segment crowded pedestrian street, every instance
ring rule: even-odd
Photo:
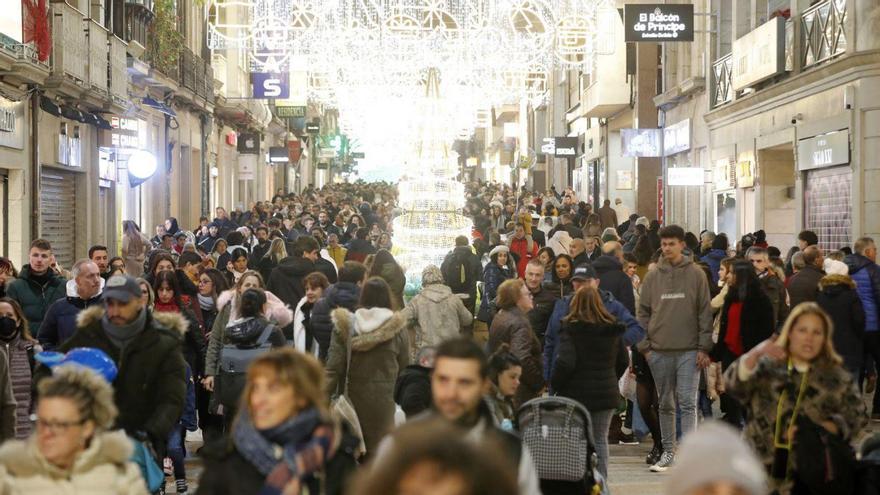
[[[880,4],[873,0],[1,0],[0,7],[0,495],[880,495],[880,216]]]

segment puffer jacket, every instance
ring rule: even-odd
[[[303,285],[303,279],[309,274],[317,270],[315,263],[308,259],[300,256],[291,256],[281,261],[276,268],[273,269],[266,285],[266,289],[274,294],[290,308],[295,308],[299,301],[305,294],[305,289]]]
[[[220,294],[217,301],[218,314],[214,321],[207,345],[205,364],[205,376],[215,376],[219,369],[219,361],[221,349],[226,341],[225,332],[230,322],[238,320],[239,316],[235,310],[236,303],[235,298],[236,293],[235,289],[230,289]],[[277,324],[279,329],[288,326],[293,320],[293,312],[279,299],[273,293],[266,291],[267,300],[266,317]]]
[[[490,261],[484,268],[482,277],[484,282],[480,305],[479,314],[481,321],[487,322],[491,321],[493,304],[499,287],[505,280],[517,277],[515,269],[510,267],[511,261],[503,268],[496,263]]]
[[[327,364],[327,391],[332,396],[343,393],[348,376],[348,396],[357,413],[362,428],[367,455],[375,454],[381,439],[393,428],[395,407],[394,398],[395,385],[399,374],[409,365],[409,343],[403,315],[384,308],[359,309],[354,313],[340,307],[332,312],[334,328]],[[351,343],[351,363],[346,367],[347,352],[345,347]]]
[[[147,489],[138,466],[129,461],[133,448],[130,441],[122,431],[95,434],[88,446],[76,459],[73,466],[67,470],[59,468],[49,463],[39,451],[35,438],[25,441],[11,441],[0,447],[0,495],[49,495],[72,494],[107,495],[147,495]]]
[[[317,301],[312,309],[310,319],[313,335],[319,346],[319,357],[322,361],[326,361],[330,346],[333,327],[331,315],[332,310],[341,307],[353,312],[356,308],[360,295],[360,288],[357,284],[350,282],[338,282],[329,287],[324,293],[322,298]]]
[[[542,347],[531,327],[526,314],[516,307],[499,311],[493,320],[489,332],[489,339],[487,345],[488,352],[493,353],[503,344],[509,344],[511,354],[518,358],[522,365],[521,383],[516,395],[516,403],[520,405],[530,399],[538,396],[545,384],[543,376],[543,364]]]
[[[35,341],[24,339],[20,334],[8,342],[0,341],[0,347],[4,350],[8,365],[9,374],[16,403],[16,438],[21,439],[28,437],[31,432],[31,423],[30,419],[32,400],[32,384],[33,368],[35,363],[33,356],[42,350]],[[5,358],[1,354],[0,359]]]
[[[76,288],[76,283],[73,279],[66,282],[66,291],[67,297],[56,301],[50,305],[39,329],[31,329],[37,332],[36,336],[44,350],[52,351],[60,344],[72,336],[76,329],[76,318],[80,311],[101,302],[101,292],[86,301],[79,297]]]
[[[865,315],[865,332],[872,332],[880,330],[880,315],[878,315],[878,307],[880,307],[880,267],[865,256],[855,253],[846,257],[844,261],[849,268],[849,274],[855,283],[857,292],[861,301]]]
[[[635,303],[635,295],[633,290],[632,281],[628,275],[623,272],[623,265],[616,257],[608,255],[604,255],[597,258],[592,264],[599,277],[600,283],[600,288],[609,292],[632,313],[636,312]]]
[[[854,282],[849,276],[841,275],[827,275],[819,283],[820,292],[816,301],[819,306],[828,313],[832,320],[834,328],[833,337],[834,348],[843,359],[845,368],[855,375],[859,373],[862,367],[864,360],[865,313]]]
[[[701,261],[709,266],[711,272],[713,283],[717,285],[719,281],[719,274],[721,263],[721,261],[727,257],[727,255],[724,250],[718,249],[711,249],[699,260]]]
[[[547,247],[551,248],[556,257],[562,254],[570,254],[570,244],[573,237],[565,230],[559,230],[553,234],[547,242]]]
[[[35,331],[40,328],[43,319],[50,305],[66,295],[66,280],[50,271],[50,275],[46,284],[42,286],[32,279],[29,265],[24,265],[19,273],[19,277],[8,284],[5,294],[19,303],[29,324],[29,328]]]
[[[425,347],[435,347],[442,342],[459,336],[463,327],[470,325],[473,320],[473,316],[465,307],[461,298],[454,294],[448,286],[439,283],[423,286],[421,292],[412,299],[402,313],[409,329],[412,346],[411,360],[415,361],[415,357],[419,350]]]

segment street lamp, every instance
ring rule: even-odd
[[[155,155],[148,151],[139,149],[133,152],[129,157],[127,163],[128,170],[131,187],[136,187],[151,177],[157,171],[157,161]]]

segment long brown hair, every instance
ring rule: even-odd
[[[24,313],[23,310],[17,301],[8,297],[0,297],[0,303],[4,303],[9,304],[12,308],[13,312],[18,320],[18,324],[20,329],[22,339],[29,341],[33,341],[35,340],[30,333],[29,322]]]
[[[598,324],[607,324],[614,323],[616,320],[605,308],[598,290],[592,286],[584,285],[575,293],[570,306],[570,311],[562,320],[567,323],[576,322]]]

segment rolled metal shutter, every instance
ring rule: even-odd
[[[40,225],[41,237],[49,241],[57,261],[64,269],[70,269],[75,259],[75,247],[76,235],[75,224],[76,204],[75,191],[76,173],[45,167],[41,171]]]

